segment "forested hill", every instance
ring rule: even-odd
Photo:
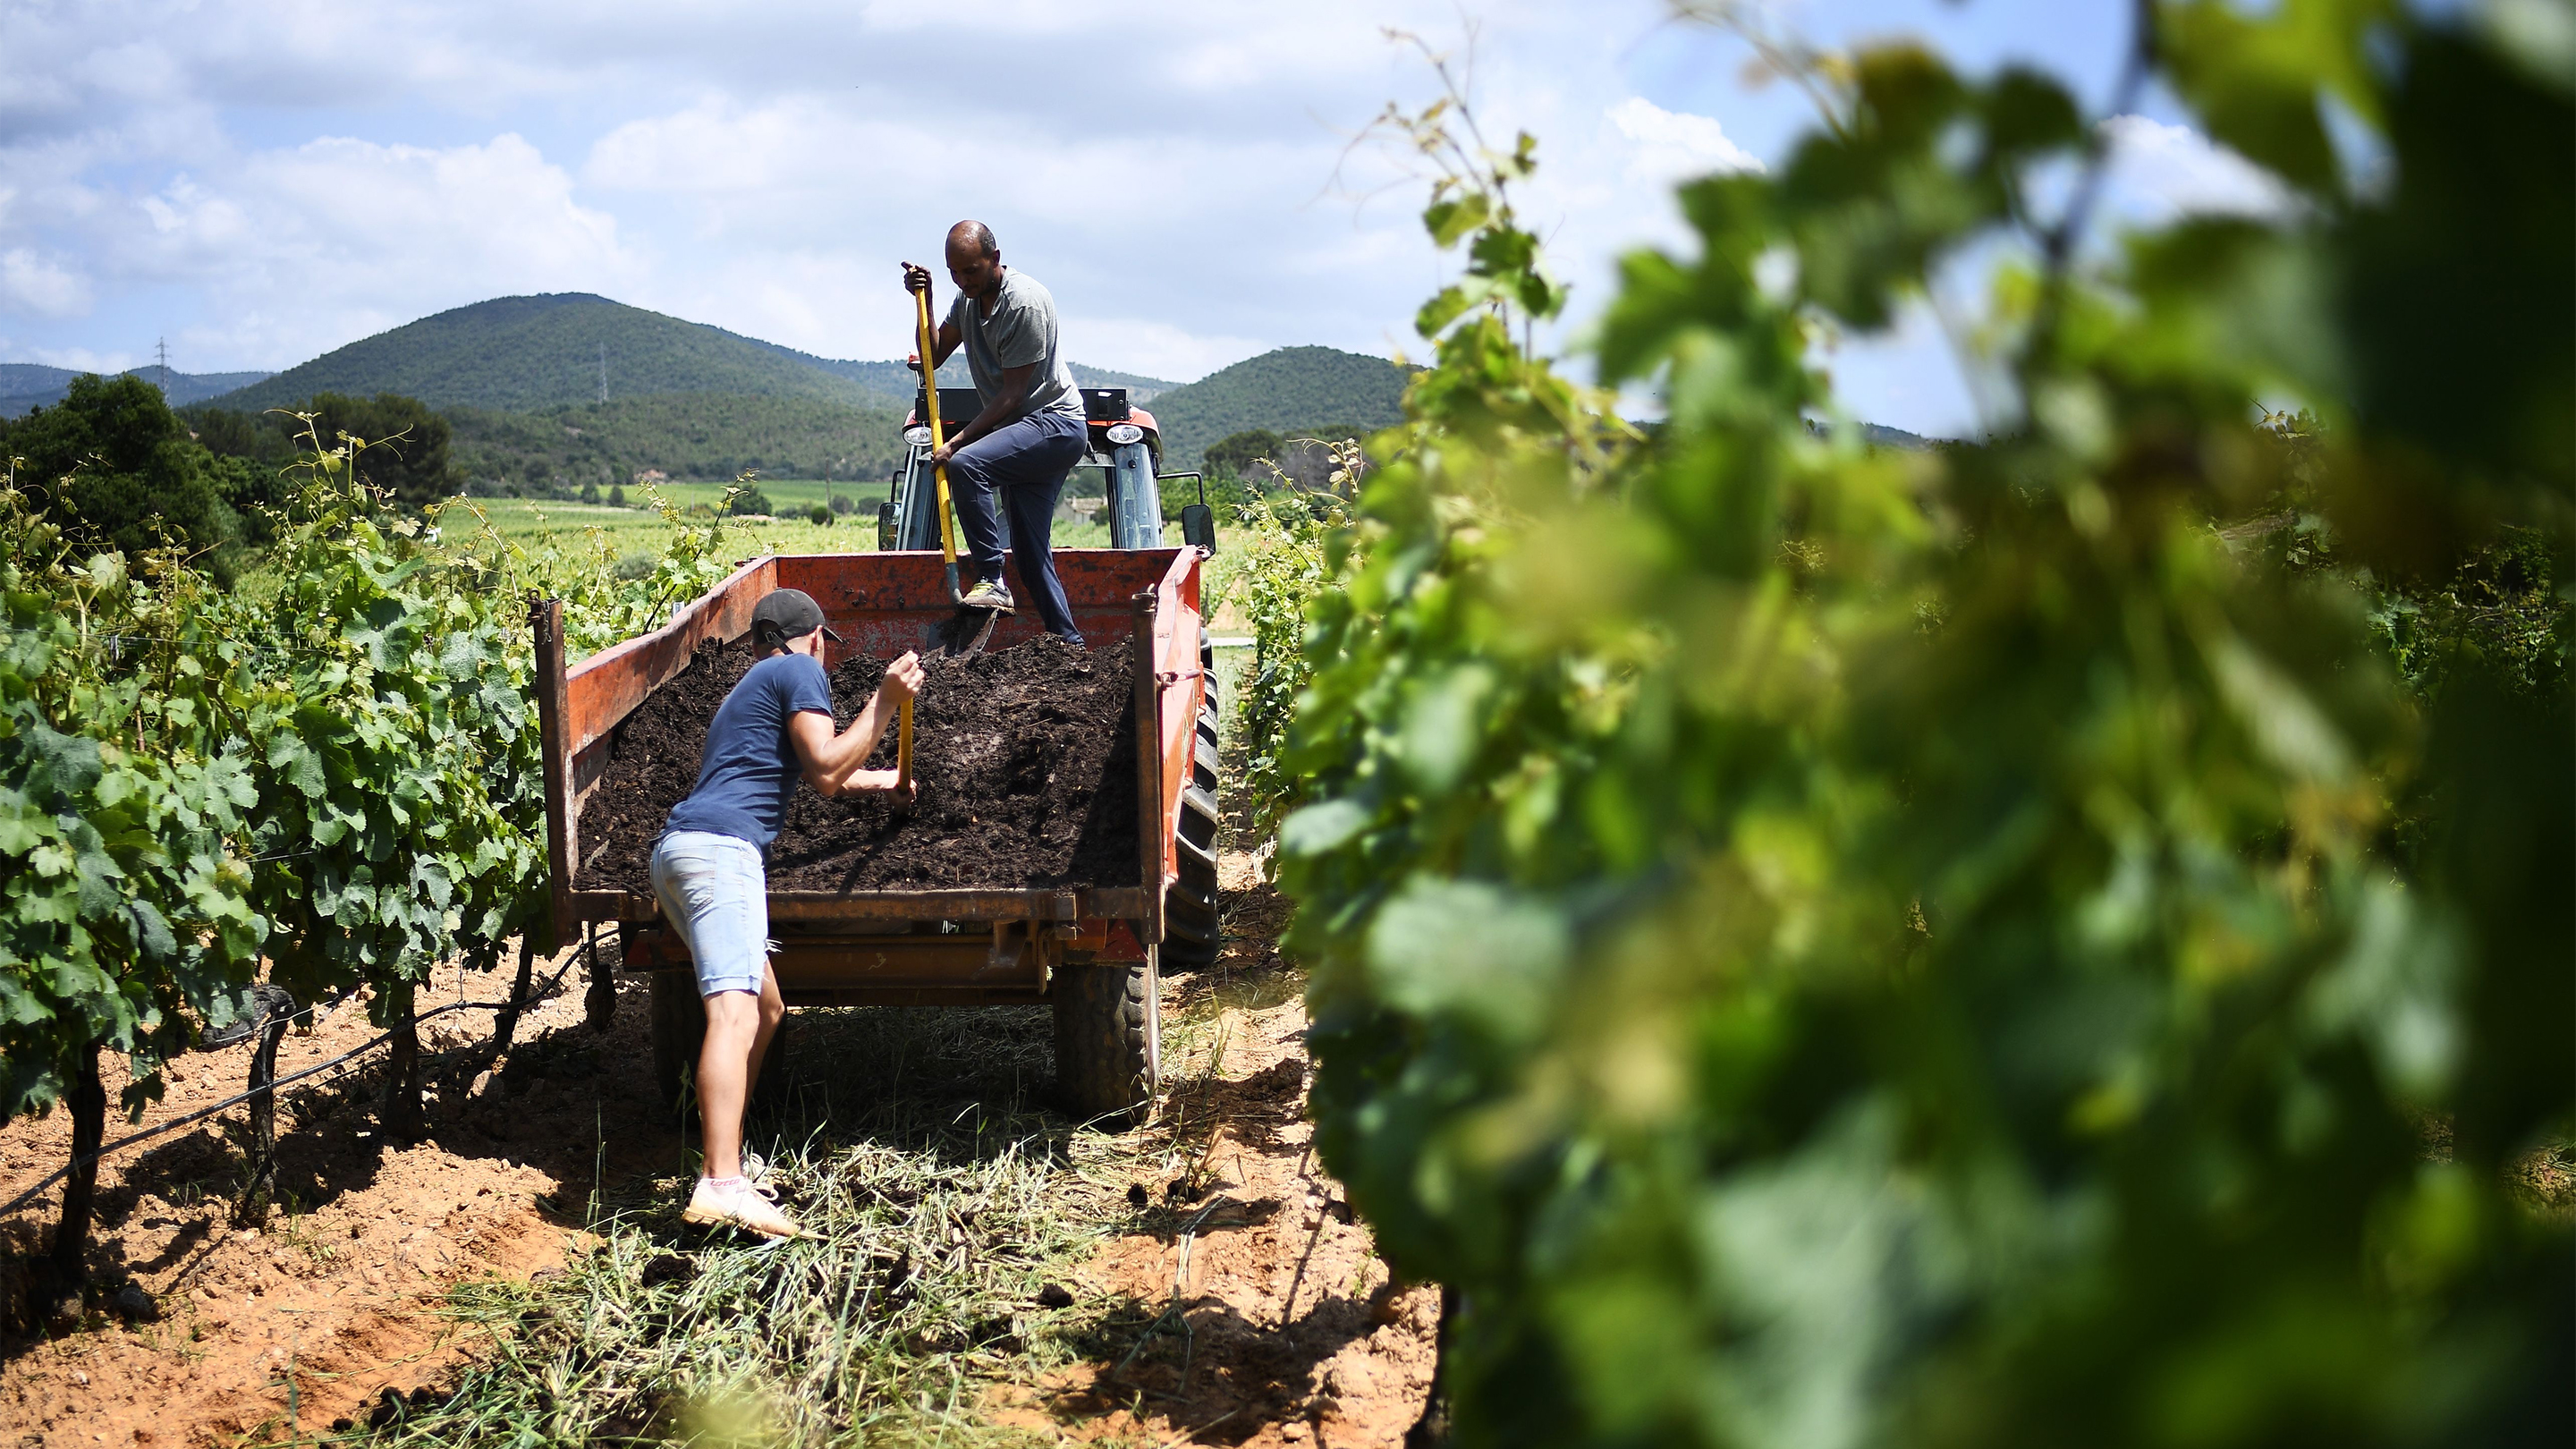
[[[1400,422],[1402,394],[1411,372],[1387,360],[1317,345],[1276,349],[1163,393],[1151,403],[1163,440],[1166,468],[1196,468],[1206,447],[1232,434],[1255,430],[1287,433],[1330,425],[1372,429]]]
[[[1149,403],[1164,393],[1175,389],[1177,385],[1167,380],[1107,369],[1093,368],[1077,362],[1068,362],[1069,367],[1078,386],[1089,388],[1124,387],[1128,389],[1132,403]]]
[[[854,405],[880,400],[857,382],[799,362],[795,354],[714,327],[684,321],[588,294],[569,293],[500,298],[442,312],[345,346],[218,400],[223,406],[247,410],[292,405],[323,391],[359,396],[388,392],[414,397],[437,409],[460,406],[519,412],[598,400],[604,358],[609,398],[679,393],[715,393],[819,400]]]
[[[445,412],[453,428],[453,462],[470,479],[537,490],[556,479],[569,486],[630,482],[642,469],[660,469],[674,477],[715,481],[755,468],[766,477],[871,481],[880,488],[901,454],[901,412],[889,404],[853,405],[814,399],[694,394],[614,399],[606,405],[587,402],[530,414],[453,407]]]
[[[0,364],[0,418],[18,417],[37,406],[50,406],[62,400],[79,371],[36,364]],[[172,371],[165,374],[158,366],[132,369],[130,374],[164,387],[165,395],[174,407],[202,401],[258,382],[270,374],[255,371],[194,374]]]
[[[528,412],[599,401],[603,370],[609,400],[703,393],[872,406],[908,402],[915,382],[901,362],[834,360],[584,293],[499,298],[436,314],[345,346],[216,400],[226,407],[251,411],[299,403],[323,391],[361,397],[390,392],[417,398],[436,408],[469,407],[493,411]],[[1083,385],[1125,385],[1152,393],[1172,384],[1075,365]],[[942,369],[943,380],[964,386],[968,381],[962,356]]]

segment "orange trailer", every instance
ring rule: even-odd
[[[773,891],[769,897],[774,967],[789,1006],[1050,1004],[1054,1011],[1062,1096],[1082,1115],[1122,1113],[1151,1099],[1159,1075],[1158,963],[1166,942],[1209,956],[1215,943],[1216,719],[1199,595],[1202,550],[1187,547],[1056,551],[1056,564],[1079,626],[1096,649],[1136,637],[1150,642],[1135,657],[1137,759],[1158,766],[1137,772],[1141,848],[1133,878],[1075,889],[975,885],[946,889],[829,892]],[[567,938],[584,923],[614,923],[627,970],[650,973],[655,1067],[667,1098],[677,1100],[683,1065],[694,1062],[704,1018],[683,948],[651,896],[585,886],[579,808],[604,771],[614,733],[644,698],[687,666],[700,643],[741,637],[757,601],[776,588],[797,587],[815,598],[847,645],[838,647],[879,658],[936,648],[936,629],[952,615],[937,553],[891,552],[754,558],[659,629],[567,666],[559,599],[535,604],[536,682],[543,740],[554,920]],[[1007,648],[1040,632],[1027,616],[1003,620],[988,648]]]

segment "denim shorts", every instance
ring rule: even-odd
[[[769,951],[765,873],[761,851],[744,839],[702,831],[672,831],[660,837],[651,859],[651,877],[663,914],[691,955],[702,998],[726,991],[761,992]]]

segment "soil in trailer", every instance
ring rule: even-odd
[[[767,859],[771,889],[808,891],[1132,885],[1140,877],[1133,686],[1126,643],[1090,651],[1043,636],[1009,649],[960,660],[930,658],[915,715],[914,767],[919,799],[909,817],[898,813],[881,793],[828,798],[800,785]],[[712,643],[633,711],[611,740],[608,767],[580,813],[581,887],[650,894],[649,855],[671,809],[694,788],[710,719],[755,657],[746,643]],[[862,709],[882,677],[886,661],[855,656],[830,670],[838,726]],[[896,733],[891,723],[869,766],[893,769]]]

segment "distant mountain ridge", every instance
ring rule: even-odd
[[[417,398],[435,408],[467,407],[525,413],[598,401],[604,385],[609,399],[700,393],[814,400],[852,406],[902,405],[913,395],[916,379],[901,361],[835,360],[581,292],[497,298],[435,314],[342,347],[212,401],[248,410],[287,405],[326,391],[357,395],[393,392]],[[1072,365],[1085,386],[1124,385],[1147,395],[1172,388],[1168,381]],[[967,383],[962,357],[940,370],[943,382]]]
[[[0,363],[0,418],[15,418],[38,406],[50,406],[63,400],[73,379],[85,374],[81,371],[36,364]],[[169,370],[164,391],[172,406],[186,406],[257,383],[271,374],[255,371],[191,374]],[[139,376],[158,385],[164,381],[164,370],[156,366],[130,369],[126,375]]]
[[[499,298],[441,312],[354,342],[214,401],[221,406],[250,410],[289,405],[324,391],[363,396],[386,391],[415,397],[434,408],[469,407],[521,413],[598,400],[605,369],[609,397],[701,392],[803,398],[851,404],[877,400],[855,382],[798,362],[782,350],[716,328],[630,307],[591,294],[569,293]]]
[[[1151,407],[1160,426],[1166,469],[1196,469],[1208,446],[1238,432],[1261,430],[1284,433],[1336,426],[1372,432],[1402,420],[1402,397],[1412,372],[1386,359],[1319,346],[1278,348],[1157,396]]]
[[[274,374],[172,375],[171,400],[253,412],[303,403],[318,393],[407,395],[448,415],[457,428],[456,461],[473,477],[524,485],[554,478],[610,481],[650,467],[690,476],[728,475],[737,466],[865,478],[889,467],[901,416],[918,383],[902,362],[830,359],[584,293],[501,297],[419,318]],[[1239,362],[1186,385],[1138,374],[1071,364],[1076,380],[1085,387],[1122,386],[1157,415],[1167,469],[1196,468],[1207,445],[1249,428],[1288,433],[1342,427],[1367,431],[1398,421],[1407,372],[1384,360],[1324,347],[1290,347]],[[76,373],[21,364],[0,366],[0,394],[53,395]],[[963,358],[952,358],[941,381],[965,385]],[[599,403],[604,361],[609,403]]]

